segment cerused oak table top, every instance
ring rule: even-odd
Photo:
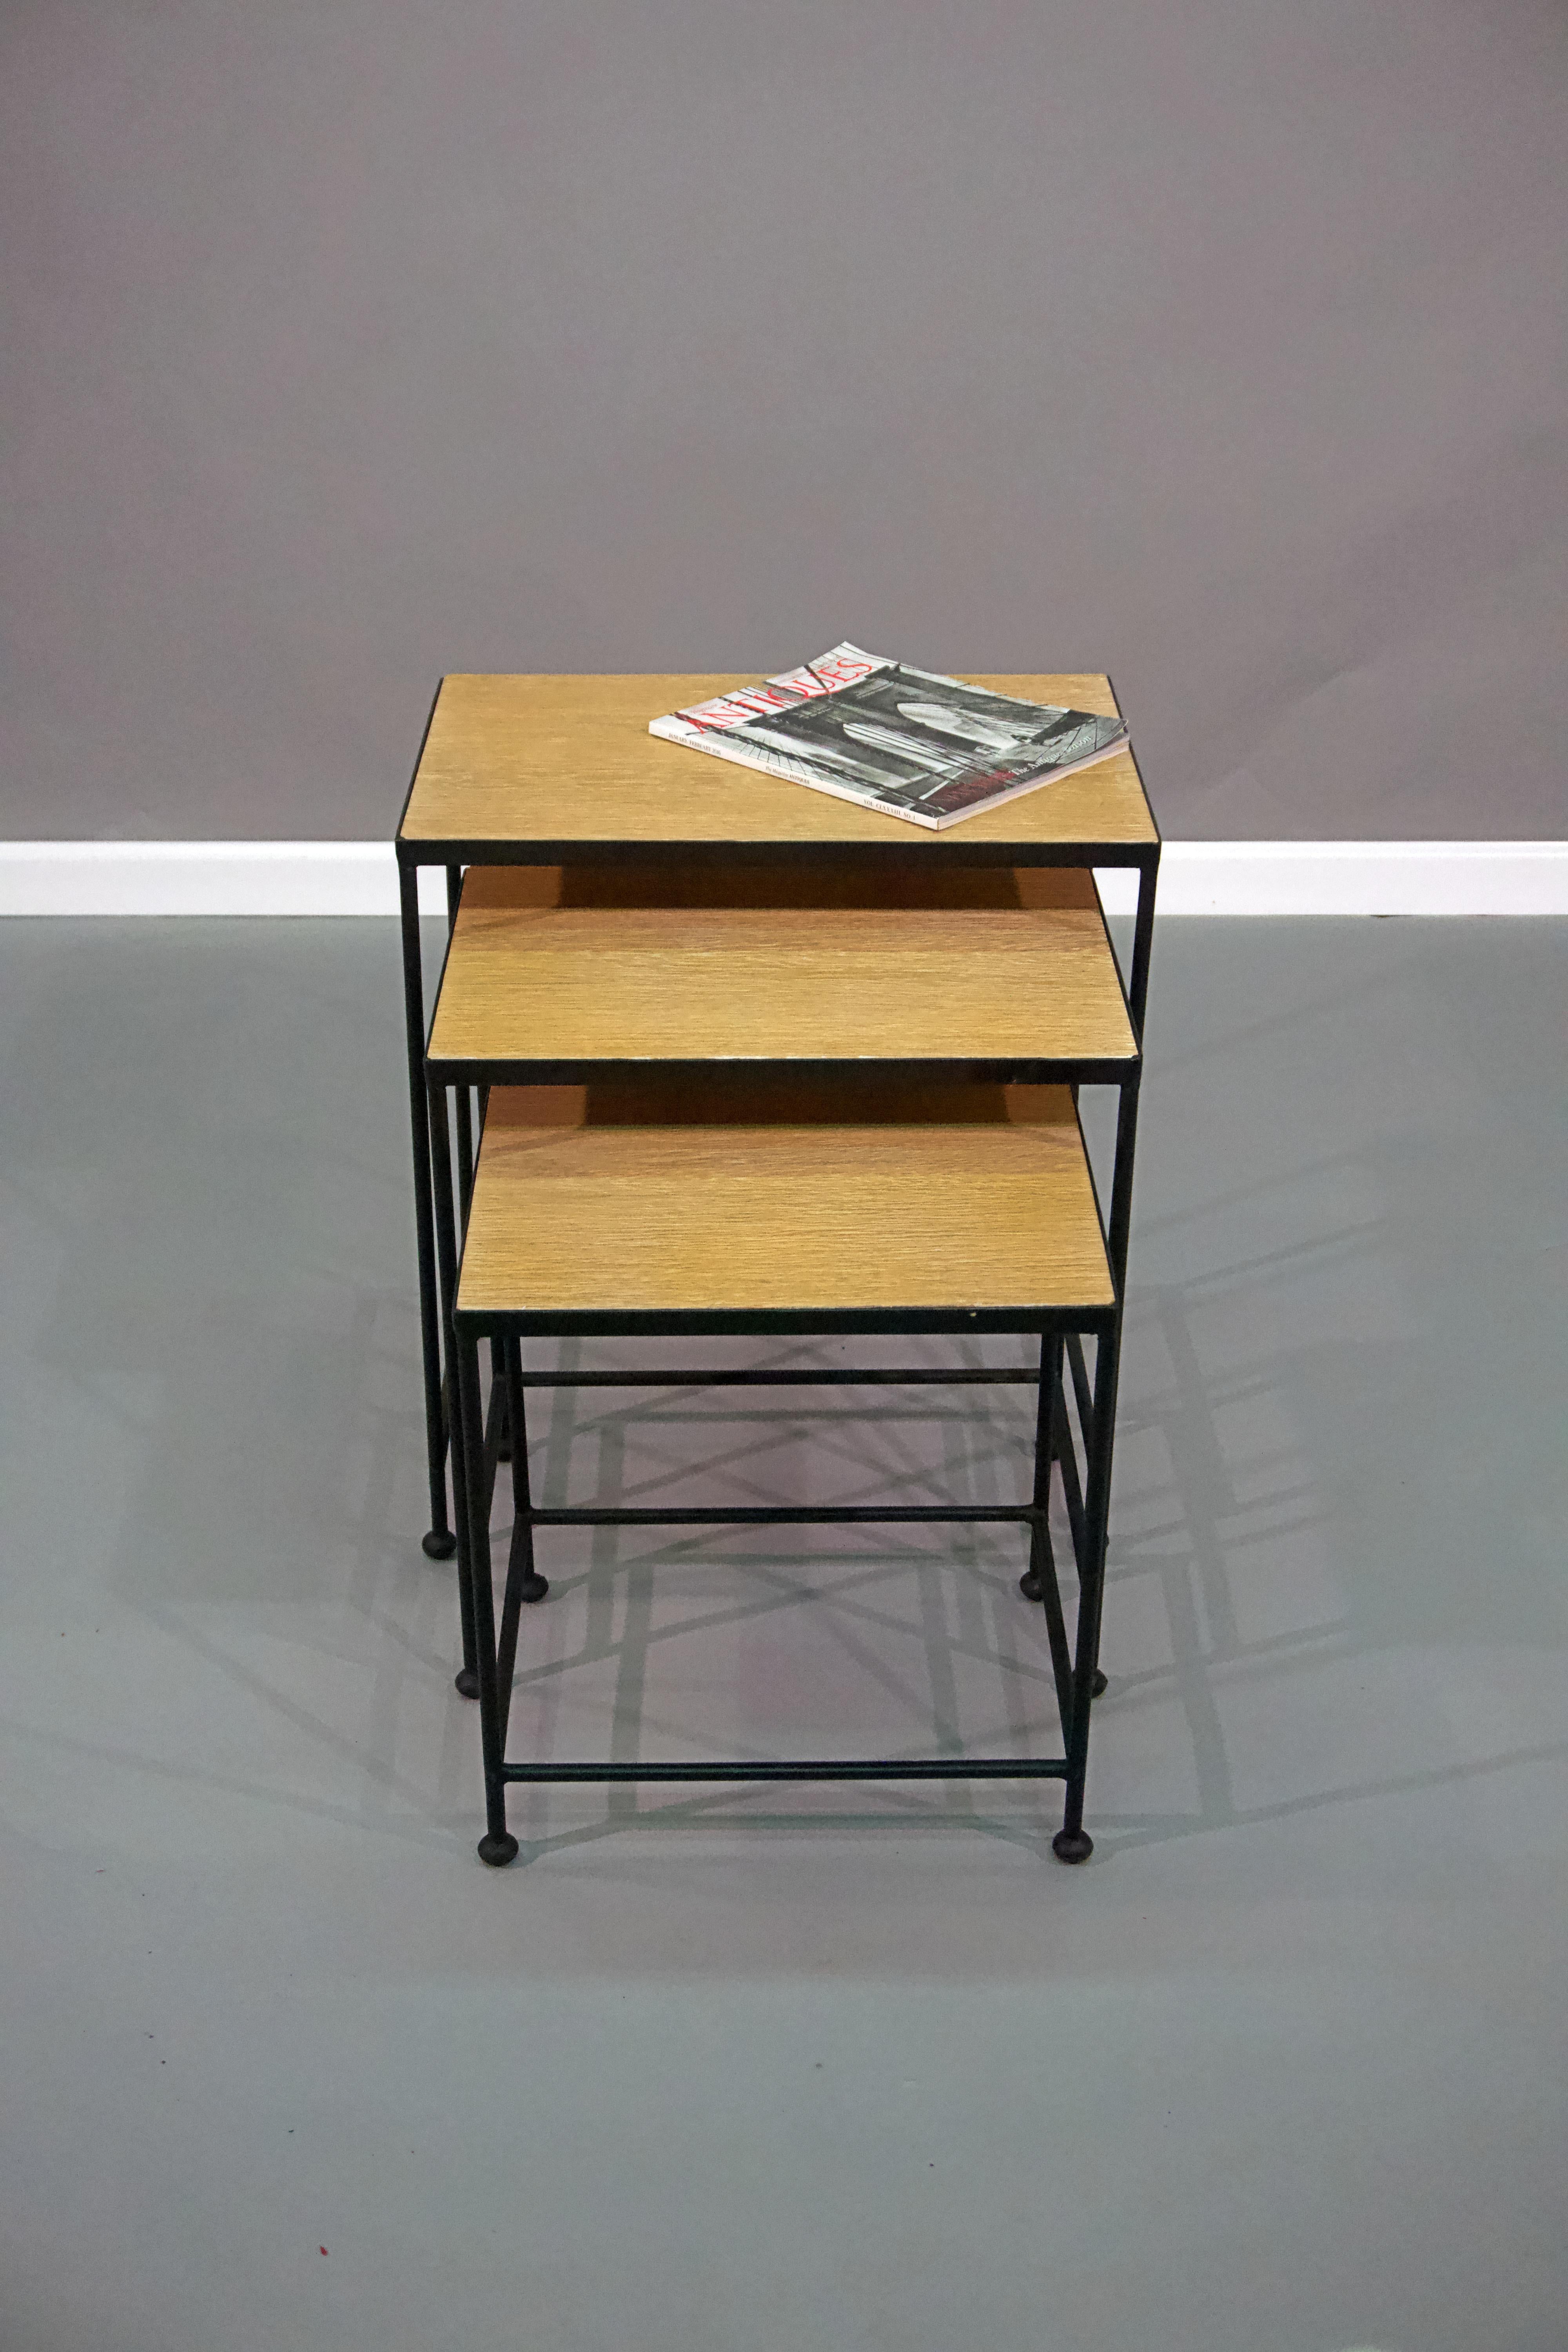
[[[753,681],[742,675],[452,675],[443,680],[396,838],[404,863],[595,856],[730,846],[773,856],[901,853],[942,863],[1009,857],[1022,864],[1094,847],[1110,856],[1156,852],[1159,837],[1131,752],[1127,750],[939,833],[648,734],[649,719]],[[1104,674],[985,675],[974,682],[1024,698],[1115,716],[1119,706]]]

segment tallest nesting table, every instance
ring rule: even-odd
[[[1057,1775],[1068,1782],[1062,1859],[1082,1859],[1082,1777],[1098,1636],[1144,1008],[1160,842],[1131,750],[938,834],[648,736],[648,719],[746,683],[733,677],[449,677],[437,691],[396,838],[400,882],[433,1559],[459,1550],[467,1692],[481,1700],[490,1821],[485,1859],[515,1853],[500,1801],[507,1780]],[[1014,1511],[686,1513],[685,1518],[1012,1517],[1030,1524],[1029,1597],[1046,1602],[1068,1756],[1049,1761],[596,1768],[507,1765],[503,1754],[519,1600],[537,1597],[531,1528],[596,1516],[534,1510],[528,1495],[520,1338],[592,1330],[1033,1331],[1041,1337],[1039,1428],[1033,1503]],[[682,1274],[679,1222],[659,1225],[658,1184],[695,1185],[717,1246],[731,1247],[770,1199],[803,1202],[774,1264],[714,1287]],[[864,1202],[861,1264],[884,1255],[877,1207],[900,1175],[934,1186],[956,1223],[925,1223],[927,1257],[857,1273],[798,1223],[815,1197],[843,1234]],[[1052,1464],[1059,1465],[1080,1577],[1077,1658],[1069,1662],[1044,1521]],[[446,868],[449,939],[437,1011],[426,1039],[416,871]],[[1077,1089],[1113,1085],[1120,1108],[1107,1215],[1100,1213],[1077,1123]],[[489,1559],[489,1500],[510,1437],[519,1521],[497,1654]],[[1131,958],[1119,972],[1089,868],[1122,866],[1140,875]],[[1111,714],[1117,706],[1103,676],[984,677],[1000,692]],[[563,1246],[617,1265],[595,1285],[521,1246],[545,1209],[570,1229]],[[616,1254],[605,1214],[646,1220],[642,1251]],[[493,1375],[489,1413],[479,1411],[477,1339],[488,1335]],[[988,1227],[971,1202],[1007,1199],[1016,1221]],[[1069,1432],[1068,1395],[1078,1411],[1086,1464],[1080,1485]],[[450,1454],[458,1527],[447,1514]]]

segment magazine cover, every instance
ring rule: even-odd
[[[868,654],[846,642],[815,661],[765,682],[650,721],[650,732],[937,830],[1111,754],[1127,740],[1122,720],[1021,700]]]

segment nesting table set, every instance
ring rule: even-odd
[[[939,834],[648,736],[648,719],[751,682],[729,677],[449,677],[437,692],[397,835],[431,1519],[425,1551],[458,1560],[465,1695],[478,1700],[486,1793],[485,1862],[513,1859],[505,1794],[515,1782],[1062,1779],[1066,1803],[1055,1853],[1075,1863],[1093,1850],[1082,1825],[1090,1704],[1100,1688],[1099,1641],[1144,1013],[1160,842],[1131,749]],[[533,1551],[539,1528],[991,1521],[1028,1529],[1023,1596],[1045,1610],[1064,1752],[1049,1757],[634,1762],[510,1759],[507,1728],[522,1610],[549,1593]],[[540,1507],[529,1482],[525,1392],[531,1386],[885,1384],[908,1381],[1025,1382],[1037,1391],[1031,1496],[1019,1505],[725,1508]],[[1001,1333],[1037,1338],[1035,1366],[539,1373],[523,1366],[522,1341],[571,1337]],[[427,1034],[416,885],[423,866],[446,869],[449,938]],[[993,690],[1110,716],[1117,707],[1105,677],[984,677]],[[1078,1119],[1080,1086],[1117,1090],[1116,1143],[1103,1211]],[[1110,941],[1092,868],[1121,867],[1139,874],[1133,946],[1125,979]],[[1079,1601],[1069,1643],[1047,1521],[1054,1469],[1071,1531]],[[489,1532],[496,1479],[509,1462],[514,1517],[498,1614]]]

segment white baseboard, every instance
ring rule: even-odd
[[[374,842],[27,841],[0,843],[0,916],[395,917],[400,907],[395,860],[390,844]],[[424,869],[420,876],[420,909],[429,913],[445,912],[445,879],[440,869]]]
[[[1158,904],[1163,916],[1568,916],[1568,840],[1504,842],[1171,842],[1163,847]],[[0,916],[393,916],[399,906],[395,866],[390,845],[366,842],[0,842]],[[1109,911],[1131,911],[1136,877],[1115,870],[1100,877]],[[420,874],[420,905],[426,914],[445,911],[444,877],[428,867]]]
[[[1162,855],[1157,906],[1161,916],[1406,916],[1436,917],[1568,915],[1568,840],[1520,841],[1166,842]],[[1136,900],[1136,877],[1121,870],[1100,877],[1108,911],[1131,911]]]

